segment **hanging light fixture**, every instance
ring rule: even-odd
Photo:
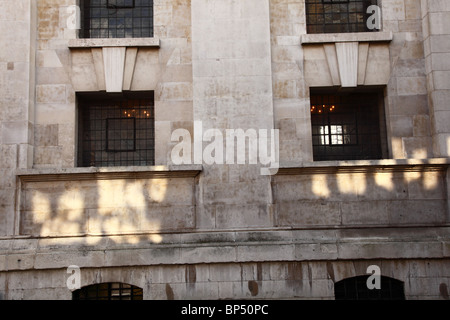
[[[334,105],[329,106],[325,105],[320,105],[316,106],[312,105],[310,110],[311,110],[312,113],[316,112],[317,113],[322,113],[327,112],[325,111],[331,112],[335,111],[336,106]]]

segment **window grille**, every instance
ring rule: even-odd
[[[123,97],[119,98],[100,96],[92,97],[88,95],[79,97],[79,117],[78,166],[83,167],[94,166],[98,167],[111,166],[143,166],[154,165],[154,111],[153,94],[145,98],[129,98]]]
[[[82,16],[82,23],[79,38],[132,38],[153,37],[153,0],[81,0]]]
[[[372,15],[367,13],[367,8],[372,5],[377,5],[378,1],[376,0],[306,0],[306,9],[307,33],[313,34],[316,33],[343,33],[379,31],[375,29],[371,30],[367,27],[367,19]]]
[[[380,289],[368,289],[367,282],[369,275],[364,275],[345,279],[335,283],[335,299],[338,300],[405,300],[404,285],[402,281],[384,276],[380,276]]]
[[[82,289],[77,290],[72,293],[72,299],[75,300],[143,300],[143,290],[139,287],[127,284],[119,283],[103,283],[101,284],[96,284],[81,288]]]
[[[311,94],[311,116],[313,148],[314,161],[335,160],[349,160],[382,159],[382,147],[380,131],[379,102],[378,94],[372,93],[364,94]]]

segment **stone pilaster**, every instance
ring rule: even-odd
[[[450,2],[443,0],[422,0],[422,18],[424,38],[424,48],[426,63],[426,70],[429,95],[433,149],[435,157],[450,157],[450,151],[450,65]]]
[[[14,204],[16,184],[14,173],[16,168],[31,168],[33,163],[35,82],[36,20],[36,1],[30,0],[19,0],[17,1],[0,1],[0,27],[3,31],[0,44],[2,48],[0,55],[0,176],[0,235],[11,235],[15,233],[15,208]]]
[[[223,136],[224,149],[226,130],[253,130],[258,133],[259,129],[270,130],[274,128],[272,88],[270,21],[269,0],[251,0],[244,1],[222,0],[212,1],[202,0],[192,0],[193,91],[194,113],[194,121],[202,124],[203,133],[210,129],[218,129]],[[261,176],[259,164],[249,165],[250,152],[234,149],[234,159],[226,164],[216,164],[204,167],[203,186],[199,200],[202,204],[203,211],[198,218],[198,228],[267,227],[273,225],[271,209],[270,178]],[[245,154],[246,164],[238,164],[237,157]]]

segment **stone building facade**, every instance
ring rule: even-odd
[[[369,266],[378,266],[383,280],[396,280],[405,299],[450,299],[450,106],[450,2],[443,0],[324,1],[318,0],[158,0],[148,1],[0,0],[0,176],[0,298],[5,299],[73,299],[75,288],[68,287],[68,267],[79,267],[80,288],[110,283],[137,286],[143,299],[338,299],[338,286],[367,275]],[[219,148],[214,149],[215,164],[195,158],[196,137],[204,156],[213,139],[201,133],[222,133],[225,142],[229,129],[276,132],[277,169],[262,175],[263,163],[250,163],[251,145],[235,151],[245,153],[246,162],[219,162]],[[148,6],[138,10],[141,32],[135,37],[134,22],[109,17],[142,4]],[[381,8],[380,30],[364,29],[369,4]],[[192,141],[192,155],[184,162],[174,161],[174,150],[181,141]],[[124,116],[106,112],[106,104],[124,112]],[[106,8],[105,12],[87,7],[98,3]],[[100,110],[96,119],[92,110]],[[141,130],[144,121],[150,127]]]

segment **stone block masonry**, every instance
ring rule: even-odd
[[[72,299],[72,290],[67,286],[68,266],[79,266],[82,287],[109,282],[131,284],[143,289],[143,299],[160,300],[196,299],[335,299],[335,283],[367,274],[368,266],[377,265],[382,276],[400,280],[406,299],[448,299],[450,282],[450,195],[449,66],[450,45],[448,27],[450,5],[445,0],[381,0],[382,23],[380,32],[307,34],[307,0],[153,0],[153,38],[79,39],[77,30],[70,23],[78,0],[0,0],[0,47],[0,195],[0,299]],[[83,133],[78,114],[80,97],[135,95],[144,92],[154,97],[154,166],[78,167],[79,136]],[[313,161],[319,125],[312,126],[311,94],[346,94],[354,92],[377,92],[382,159]],[[261,175],[262,164],[249,164],[250,145],[232,161],[216,163],[173,164],[172,151],[178,142],[171,139],[177,129],[194,144],[199,122],[204,130],[217,129],[225,140],[227,130],[279,131],[279,171],[271,176]],[[201,148],[213,141],[202,141]],[[246,163],[238,164],[238,156]]]

